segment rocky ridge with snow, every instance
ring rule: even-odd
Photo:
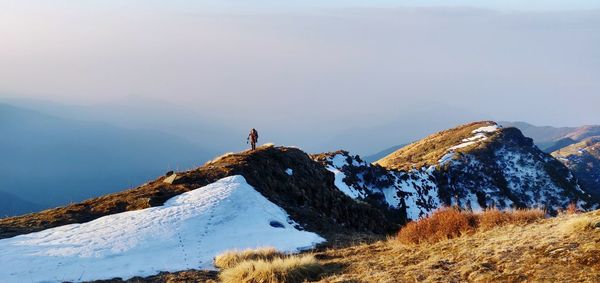
[[[342,151],[319,156],[317,160],[321,161],[336,177],[336,185],[347,195],[356,199],[372,200],[386,204],[407,219],[415,220],[442,206],[454,205],[477,211],[490,207],[509,208],[542,207],[554,213],[575,201],[581,209],[590,209],[597,206],[590,196],[579,187],[577,180],[568,169],[551,156],[538,149],[529,138],[524,137],[517,128],[503,128],[492,122],[478,122],[447,130],[410,145],[373,164],[368,164],[358,157]],[[439,147],[440,141],[454,140],[443,147]],[[406,156],[418,151],[419,156]]]

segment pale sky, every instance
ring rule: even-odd
[[[292,126],[300,131],[325,133],[327,127],[350,131],[354,127],[378,127],[400,119],[418,119],[423,116],[445,118],[445,108],[472,114],[466,116],[554,125],[600,124],[600,12],[600,1],[426,1],[182,1],[0,1],[0,97],[21,97],[76,104],[123,103],[141,103],[145,100],[163,101],[196,111],[216,122],[233,126],[251,124],[278,129]],[[432,102],[441,107],[423,107]]]

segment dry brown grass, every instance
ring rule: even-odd
[[[430,165],[437,164],[439,159],[447,153],[448,148],[462,143],[463,139],[473,137],[472,131],[485,126],[493,125],[496,123],[489,121],[483,121],[462,125],[455,128],[442,131],[434,134],[414,143],[408,145],[377,161],[375,163],[389,169],[405,170],[409,170],[414,167],[419,168]],[[469,147],[456,150],[458,152],[467,151]],[[496,136],[496,133],[491,135]],[[492,140],[491,137],[488,142]]]
[[[343,267],[325,276],[320,282],[600,282],[600,211],[564,216],[536,221],[530,224],[498,226],[488,230],[478,230],[458,238],[420,245],[406,244],[394,239],[340,249],[332,249],[316,254],[327,265],[338,265]],[[525,219],[530,219],[525,212]]]
[[[595,214],[575,215],[569,215],[562,217],[566,220],[559,224],[560,230],[565,234],[570,234],[579,233],[583,232],[590,231],[597,228],[600,229],[600,221],[596,221],[598,220],[596,216],[600,215],[600,212]]]
[[[531,209],[504,211],[493,208],[480,213],[474,213],[467,211],[461,211],[455,208],[447,208],[438,209],[433,214],[428,217],[415,222],[410,222],[400,230],[397,237],[400,242],[407,244],[434,243],[440,241],[458,237],[462,235],[472,233],[478,230],[488,230],[496,227],[510,224],[517,225],[522,225],[534,222],[545,217],[545,211],[538,209]]]
[[[324,269],[320,262],[310,253],[305,255],[291,255],[283,257],[276,257],[269,260],[261,259],[251,259],[242,261],[221,271],[219,277],[223,283],[282,283],[286,282],[295,283],[300,283],[309,280],[317,280]],[[262,252],[258,252],[257,254],[262,254]]]
[[[413,243],[417,244],[425,242],[437,242],[443,240],[457,237],[465,233],[472,231],[476,221],[474,214],[469,212],[462,212],[453,208],[443,208],[436,211],[430,216],[415,222],[410,222],[398,232],[398,239],[405,243]]]
[[[233,267],[237,265],[241,262],[251,260],[263,260],[268,261],[272,260],[276,258],[283,258],[287,255],[278,251],[274,248],[270,247],[264,247],[266,248],[253,249],[249,249],[241,251],[228,251],[221,254],[215,257],[215,266],[220,269],[225,269]]]
[[[581,212],[577,206],[576,203],[572,202],[567,206],[567,207],[565,211],[563,212],[566,213],[568,215],[572,215]]]
[[[497,208],[493,208],[485,211],[477,215],[478,223],[478,227],[476,228],[487,230],[492,229],[496,227],[510,224],[517,225],[523,225],[531,223],[541,219],[544,219],[546,214],[544,210],[540,209],[520,209],[505,211],[498,210]]]

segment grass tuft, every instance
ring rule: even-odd
[[[507,211],[503,211],[493,208],[480,213],[474,213],[467,211],[462,211],[456,208],[443,208],[434,212],[428,217],[415,222],[409,223],[399,231],[397,238],[400,242],[407,244],[433,243],[449,239],[458,237],[464,234],[474,233],[478,230],[489,230],[494,228],[511,224],[516,225],[523,225],[534,222],[545,217],[545,211],[538,209],[522,209]]]
[[[588,215],[585,216],[572,218],[567,220],[560,225],[560,229],[564,234],[571,235],[582,232],[594,229],[598,225],[596,221],[597,221],[597,217],[595,218]]]
[[[245,260],[232,267],[222,270],[219,277],[223,283],[281,283],[285,282],[294,283],[300,283],[309,280],[316,280],[324,270],[323,266],[320,263],[313,255],[293,255],[282,258],[275,258],[271,260]]]
[[[535,222],[536,221],[545,217],[545,211],[541,209],[519,209],[507,211],[502,211],[496,208],[485,210],[485,211],[479,214],[477,214],[478,218],[478,227],[475,228],[486,230],[493,229],[493,228],[510,224],[517,225],[523,225]]]
[[[230,268],[235,266],[242,262],[250,260],[263,260],[268,261],[273,260],[277,258],[283,258],[287,255],[278,251],[274,248],[270,247],[263,247],[265,248],[253,249],[249,249],[241,251],[228,251],[223,253],[219,255],[215,258],[215,265],[217,268],[224,269]]]
[[[408,223],[398,234],[398,238],[401,242],[408,243],[413,243],[417,244],[425,242],[436,242],[447,239],[457,237],[472,230],[473,222],[475,221],[474,214],[469,212],[462,212],[454,208],[443,208],[436,211],[430,216],[415,222]]]

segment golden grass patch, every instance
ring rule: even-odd
[[[241,251],[228,251],[221,254],[215,257],[215,266],[221,269],[225,269],[233,267],[244,261],[253,260],[264,260],[268,261],[277,258],[282,258],[286,256],[285,254],[278,251],[272,247],[263,247],[265,248],[252,249],[248,249]]]
[[[323,271],[323,267],[313,255],[298,255],[296,256],[289,256],[282,258],[277,258],[270,260],[249,260],[243,261],[232,267],[223,270],[219,276],[223,283],[282,283],[286,282],[293,283],[300,283],[309,280],[317,280],[319,276]]]
[[[215,259],[215,266],[221,269],[219,276],[220,280],[225,283],[277,283],[282,282],[299,283],[308,280],[317,280],[324,269],[320,262],[312,254],[296,255],[287,255],[278,251],[274,248],[266,247],[268,248],[251,249],[240,251],[229,251],[219,255]]]
[[[494,208],[486,210],[480,213],[475,213],[454,208],[446,207],[438,210],[434,212],[429,216],[418,221],[409,223],[399,231],[397,239],[403,243],[408,244],[433,243],[449,239],[458,237],[465,234],[473,233],[478,230],[489,230],[498,227],[511,224],[516,225],[523,225],[534,222],[545,217],[545,212],[540,209],[522,209],[503,211]]]
[[[567,219],[559,225],[559,229],[565,234],[572,234],[586,231],[594,229],[600,225],[600,217],[596,215],[590,214],[578,216],[569,216],[563,218]]]

